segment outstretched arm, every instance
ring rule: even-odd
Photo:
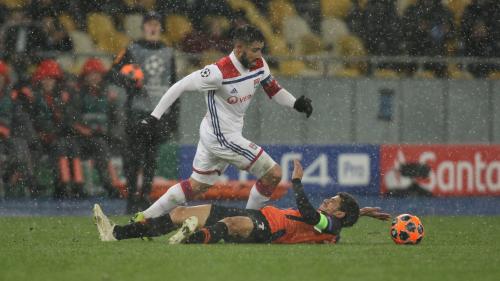
[[[305,223],[312,225],[317,225],[320,221],[320,214],[312,205],[309,201],[304,191],[301,181],[303,174],[303,170],[301,165],[298,160],[294,160],[294,169],[292,175],[292,185],[294,193],[296,199],[297,207]]]
[[[161,117],[182,93],[188,91],[192,91],[205,92],[219,88],[222,82],[222,75],[216,66],[211,65],[200,70],[193,72],[179,81],[169,88],[151,114],[155,118],[159,120]]]
[[[387,213],[382,212],[380,207],[365,207],[360,209],[360,213],[359,216],[365,216],[370,217],[381,220],[386,221],[390,219],[391,217],[391,215]]]
[[[266,62],[263,59],[264,65],[264,79],[260,83],[268,96],[277,103],[283,106],[295,109],[299,112],[304,112],[308,118],[312,114],[313,110],[312,103],[311,99],[307,98],[303,95],[296,99],[292,94],[282,87],[272,75]]]
[[[196,89],[195,84],[191,81],[193,74],[192,74],[185,77],[176,83],[171,87],[167,91],[162,97],[160,101],[155,108],[151,115],[155,117],[158,121],[161,117],[168,109],[180,96],[183,92],[188,91],[195,91]]]

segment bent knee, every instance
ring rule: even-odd
[[[282,171],[280,166],[276,164],[267,174],[267,178],[269,182],[273,184],[277,184],[281,181],[282,177]]]
[[[194,195],[197,195],[205,192],[213,185],[200,182],[192,178],[190,178],[189,181],[190,184]]]

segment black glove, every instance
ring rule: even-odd
[[[303,112],[306,113],[307,118],[309,118],[313,111],[312,103],[311,99],[308,98],[303,95],[296,99],[293,108],[299,112]]]
[[[137,126],[137,134],[144,137],[147,141],[151,141],[152,136],[155,136],[159,127],[159,120],[154,117],[150,115],[145,118],[141,120],[140,121]]]

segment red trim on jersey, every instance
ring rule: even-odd
[[[223,79],[227,79],[237,77],[241,75],[240,73],[232,62],[229,56],[227,56],[220,59],[220,60],[216,62],[216,66],[218,67],[221,72],[223,76]]]
[[[211,174],[216,173],[220,176],[221,175],[221,171],[219,170],[213,170],[205,171],[197,170],[196,168],[192,167],[192,171],[198,173],[198,174],[207,175]]]
[[[270,75],[262,81],[260,82],[264,90],[268,96],[270,98],[271,98],[279,92],[282,88],[272,75]]]
[[[181,181],[180,184],[181,187],[185,196],[186,200],[191,200],[193,197],[194,196],[193,191],[191,184],[189,180],[183,180],[185,181]]]
[[[248,170],[256,161],[261,155],[263,153],[263,149],[261,148],[257,155],[245,169],[246,170]]]
[[[253,71],[263,67],[264,65],[263,60],[264,59],[260,58],[256,60],[255,64],[251,69],[250,67],[250,71]]]

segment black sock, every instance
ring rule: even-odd
[[[214,225],[202,228],[194,233],[189,237],[187,238],[186,243],[189,244],[198,244],[202,243],[206,244],[219,242],[223,238],[227,237],[228,233],[228,229],[226,224],[222,222],[218,222],[214,224]]]
[[[149,237],[154,237],[166,234],[177,228],[177,226],[173,224],[169,214],[155,218],[148,219],[144,222],[137,222],[128,224],[122,226],[118,225],[114,227],[113,232],[114,237],[118,240],[134,238]]]

